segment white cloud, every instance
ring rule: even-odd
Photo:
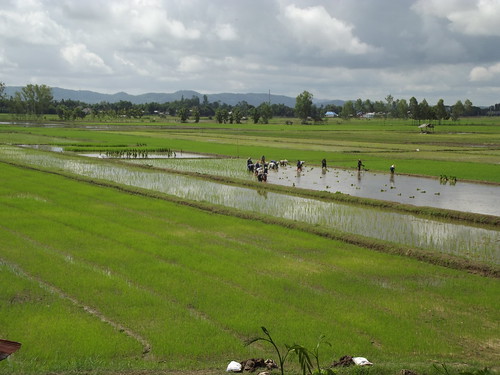
[[[119,65],[123,67],[132,69],[135,72],[140,75],[145,76],[149,75],[149,71],[146,69],[127,59],[119,54],[115,52],[113,58],[117,61]]]
[[[66,30],[54,21],[47,12],[35,6],[33,8],[24,7],[30,3],[25,3],[22,8],[14,9],[0,9],[0,37],[16,41],[16,43],[38,45],[56,45],[67,39],[67,34]]]
[[[3,49],[1,49],[0,52],[0,72],[2,72],[5,70],[9,70],[17,67],[19,65],[18,64],[10,60],[7,56],[7,55]]]
[[[236,40],[237,38],[237,33],[233,26],[229,24],[220,24],[216,26],[216,34],[221,40],[225,41],[229,41]]]
[[[89,51],[85,45],[81,44],[73,44],[65,46],[61,49],[61,53],[63,57],[75,70],[87,72],[106,73],[111,73],[112,71],[97,54]]]
[[[177,70],[183,73],[190,73],[199,72],[205,70],[206,70],[207,65],[206,61],[198,56],[185,56],[180,59],[180,62]]]
[[[470,73],[469,76],[470,81],[475,82],[482,82],[489,81],[495,78],[500,78],[500,63],[495,64],[488,67],[478,66],[473,68]]]
[[[418,0],[412,7],[416,12],[424,16],[431,16],[445,19],[450,23],[449,27],[453,32],[467,34],[467,35],[500,36],[500,29],[499,25],[500,15],[500,0]]]
[[[321,98],[347,99],[366,98],[382,101],[389,92],[396,98],[426,97],[430,103],[441,97],[448,103],[468,97],[475,103],[489,105],[498,101],[498,92],[500,51],[499,0],[335,0],[262,0],[242,1],[218,0],[60,0],[0,0],[0,74],[12,85],[24,85],[29,82],[38,82],[60,87],[97,90],[111,93],[121,91],[140,93],[155,91],[164,92],[186,89],[194,89],[203,93],[235,91],[266,92],[295,96],[306,89]]]
[[[199,39],[202,33],[197,29],[188,27],[180,20],[169,16],[168,7],[160,1],[134,0],[136,1],[121,1],[113,3],[110,8],[110,13],[113,17],[115,27],[122,29],[124,35],[132,35],[136,38],[151,38],[161,42],[162,39],[173,38],[183,40]]]
[[[299,8],[293,4],[285,7],[283,22],[297,39],[302,44],[315,47],[327,52],[342,51],[352,54],[364,54],[374,49],[368,45],[360,41],[353,33],[354,26],[340,20],[331,16],[323,6],[316,6],[304,8]]]

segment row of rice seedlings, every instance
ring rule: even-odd
[[[363,326],[363,331],[367,332],[374,336],[377,331],[372,326],[384,326],[381,322],[385,320],[378,316],[378,314],[371,313],[368,315],[360,314],[356,317],[349,313],[350,310],[356,310],[356,306],[362,305],[361,300],[349,307],[350,306],[345,306],[344,300],[349,300],[351,299],[344,296],[354,296],[363,299],[368,296],[370,291],[373,292],[373,288],[367,287],[367,285],[357,285],[357,287],[352,289],[352,293],[346,293],[350,289],[345,289],[345,285],[349,285],[351,283],[345,283],[342,287],[336,282],[326,290],[335,290],[337,291],[342,290],[343,298],[335,300],[335,303],[330,306],[324,306],[319,302],[323,299],[318,298],[317,291],[326,288],[321,283],[318,287],[319,289],[298,288],[294,288],[295,284],[292,282],[283,282],[281,287],[276,282],[272,283],[274,291],[274,295],[293,303],[292,306],[298,307],[304,305],[303,300],[310,301],[306,306],[309,310],[309,314],[304,315],[302,318],[297,318],[295,313],[292,311],[287,311],[283,312],[280,308],[275,311],[281,316],[287,316],[291,319],[295,319],[294,321],[304,322],[301,326],[307,326],[307,323],[311,318],[313,311],[315,316],[318,314],[318,311],[324,311],[325,316],[340,316],[334,320],[338,323],[338,319],[342,321],[355,321],[348,326],[347,325],[344,333],[348,336],[349,330],[357,329],[360,330]],[[193,284],[194,288],[188,288],[188,290],[199,290],[196,295],[193,301],[199,305],[208,306],[213,305],[227,311],[228,307],[234,306],[229,316],[233,319],[229,319],[229,321],[233,326],[236,325],[248,326],[248,321],[243,318],[248,315],[249,311],[254,311],[254,309],[262,310],[262,303],[266,304],[264,299],[255,298],[260,301],[255,304],[247,304],[247,299],[243,298],[244,302],[237,302],[237,300],[221,298],[220,299],[212,298],[212,293],[220,293],[220,286],[218,283],[214,283],[215,287],[204,290],[203,288],[199,289],[195,287],[198,284]],[[151,267],[147,267],[147,265],[140,261],[138,265],[133,264],[133,257],[125,257],[127,260],[126,264],[131,267],[132,275],[136,272],[135,268],[140,269],[142,265],[151,272]],[[320,320],[312,325],[315,330],[319,330],[327,324],[325,320]],[[186,274],[185,269],[180,269],[179,272],[175,272],[175,279],[181,278]],[[202,261],[191,252],[194,264],[199,263],[204,264],[206,261]],[[357,341],[358,344],[349,343],[350,350],[360,344],[360,350],[362,346],[361,341]],[[352,274],[351,277],[351,282],[354,275],[354,279],[358,279],[356,284],[364,279],[358,276],[360,275]],[[404,341],[413,340],[417,340],[419,336],[418,335],[412,340],[412,336],[404,337]],[[280,257],[276,256],[274,260],[270,259],[268,264],[272,264],[278,261]],[[189,282],[195,282],[195,275],[187,277]],[[264,234],[263,228],[259,228],[255,235]],[[371,301],[381,304],[383,299],[376,298]],[[324,270],[323,276],[331,274],[326,267]],[[207,283],[206,278],[201,278],[197,283]],[[112,231],[112,233],[116,233],[119,237],[121,233],[127,232],[122,230],[123,231]],[[268,274],[271,281],[272,279],[273,272],[264,272],[264,274]],[[311,243],[311,248],[316,249],[317,247],[317,243]],[[290,328],[285,325],[279,324],[278,328]],[[414,331],[418,333],[423,327],[416,328],[418,329],[413,328]],[[266,264],[263,262],[262,264],[258,264],[257,270]],[[255,315],[256,320],[262,319],[261,315]],[[163,278],[171,273],[170,272],[162,273]],[[244,259],[249,259],[245,256],[238,264],[244,263]],[[102,259],[102,263],[109,263],[110,259],[106,260]],[[364,271],[370,270],[374,266],[370,263],[370,268],[366,268]],[[409,327],[399,324],[398,328],[407,328]],[[395,339],[395,343],[401,345],[401,337],[399,341]],[[271,311],[265,308],[265,313],[269,315]],[[197,240],[199,247],[202,243],[199,239]],[[270,289],[264,289],[267,293],[271,293]],[[107,248],[110,244],[106,243],[103,247]],[[429,337],[429,334],[424,335],[423,332],[421,336]],[[91,216],[88,220],[94,220],[95,218]],[[181,286],[176,286],[175,289],[181,289]],[[319,306],[313,303],[318,300]],[[344,347],[339,347],[339,349],[348,350]],[[352,255],[351,260],[356,258],[356,256]],[[297,266],[304,262],[298,261]],[[92,249],[97,244],[91,244]],[[154,284],[156,280],[151,280],[151,283]],[[359,290],[366,292],[367,293],[359,293]],[[226,276],[222,273],[218,277]],[[277,306],[272,306],[271,310],[273,310]],[[386,337],[383,341],[390,341]],[[364,320],[365,324],[358,323]],[[391,313],[387,319],[392,318]],[[367,320],[369,316],[373,316],[371,319]],[[73,238],[76,233],[71,233]],[[336,295],[334,294],[328,298],[334,297]],[[213,310],[209,310],[207,307],[207,311],[215,311]],[[374,310],[371,308],[366,311]],[[103,223],[97,223],[98,226]],[[409,261],[407,262],[411,264],[413,262]],[[302,274],[300,275],[303,277],[306,275]],[[328,297],[326,294],[323,298]],[[306,330],[303,335],[307,334]],[[425,342],[430,345],[429,341]],[[148,243],[147,239],[144,243]],[[359,289],[357,293],[355,289]],[[279,294],[275,292],[279,290]],[[397,293],[398,297],[401,293]],[[345,319],[341,319],[342,315]],[[224,257],[219,259],[224,260]],[[225,317],[228,315],[221,315]],[[337,331],[335,326],[335,333]],[[234,263],[230,265],[234,266]],[[295,303],[295,297],[297,300]],[[412,324],[408,323],[406,324],[410,325]]]
[[[77,233],[74,233],[66,227],[67,236],[73,239],[73,242],[77,242],[75,243],[78,244],[78,237]],[[109,246],[110,244],[105,242],[103,245],[108,251],[111,254],[118,250],[113,251],[113,249]],[[120,260],[127,259],[122,249],[120,252]],[[76,255],[72,257],[72,264],[75,260],[79,255],[80,251],[74,252]],[[109,263],[109,262],[113,263],[111,259],[106,260],[102,259],[102,263]],[[179,288],[180,291],[185,291],[185,285],[180,285]],[[129,271],[132,271],[132,266],[136,263],[132,263],[127,267]],[[94,249],[97,244],[88,244],[88,247]],[[74,246],[75,244],[71,248],[73,252],[75,248],[80,248],[80,246]],[[57,241],[57,236],[51,240],[53,241]],[[172,285],[169,285],[169,289],[171,289]],[[217,287],[217,291],[219,291],[220,287]],[[59,247],[64,244],[58,244]],[[154,262],[157,262],[157,259],[154,259]],[[141,265],[144,265],[143,262],[140,262]],[[52,227],[55,223],[51,223]],[[45,233],[45,230],[40,231]],[[97,223],[98,226],[101,223]],[[100,248],[99,251],[103,251]],[[161,283],[160,286],[161,289]],[[204,295],[204,293],[201,294]]]
[[[181,356],[190,353],[194,355],[206,355],[207,348],[200,345],[187,345],[188,341],[202,342],[209,347],[216,347],[224,351],[234,349],[235,341],[229,343],[226,336],[209,322],[202,319],[194,319],[189,310],[182,305],[176,304],[169,298],[163,298],[143,287],[135,286],[115,275],[112,277],[104,276],[85,262],[77,261],[76,256],[69,264],[66,257],[62,256],[41,248],[29,249],[29,257],[21,258],[12,253],[12,247],[5,248],[2,243],[2,255],[12,261],[15,261],[25,269],[36,274],[50,284],[55,285],[76,299],[97,309],[107,317],[124,324],[147,338],[152,343],[156,355],[163,357],[171,352]],[[123,301],[127,301],[127,305],[134,308],[122,309]],[[5,245],[12,245],[8,237]],[[68,273],[74,281],[68,280]],[[162,276],[168,274],[162,271]],[[153,269],[149,268],[148,273]]]
[[[193,200],[206,201],[215,204],[224,205],[240,209],[260,212],[293,220],[334,227],[340,230],[413,246],[427,248],[465,256],[472,251],[475,255],[481,255],[486,262],[499,262],[499,248],[496,242],[498,232],[474,227],[450,224],[438,224],[434,221],[430,221],[396,213],[390,213],[371,209],[328,203],[273,193],[269,193],[265,198],[257,194],[253,190],[220,184],[177,175],[171,175],[155,171],[147,171],[131,170],[121,166],[114,166],[54,158],[55,166],[89,177],[109,180],[124,184],[158,191]],[[49,160],[46,155],[43,160]],[[473,237],[476,241],[470,242]]]
[[[349,220],[349,221],[343,229],[345,230],[345,227],[352,228],[354,223],[355,224],[358,222],[362,228],[366,229],[366,223],[359,223],[360,217],[362,218],[363,216],[359,216],[359,217],[347,214],[345,214],[340,216]],[[305,216],[310,218],[312,214],[318,212],[315,208],[313,209],[309,208],[309,206],[304,204],[295,205],[300,209],[308,211]],[[394,239],[394,234],[403,234],[407,235],[408,231],[402,230],[398,230],[390,233]],[[161,190],[164,184],[160,183],[156,186],[152,187]],[[304,214],[301,219],[296,216],[289,216],[287,217],[296,220],[298,219],[303,220]],[[399,217],[402,215],[397,214],[395,220],[397,222],[399,222]],[[126,172],[127,180],[130,180],[130,174]],[[376,232],[381,233],[385,233],[376,228]],[[141,173],[139,180],[144,181]],[[425,230],[424,233],[432,233],[429,230]],[[386,220],[380,223],[383,225],[388,221]],[[224,204],[224,201],[218,201],[217,203]],[[199,199],[199,198],[191,196],[189,198]],[[228,194],[224,194],[223,197],[227,198]],[[180,194],[180,190],[173,193]],[[278,207],[274,206],[272,212]],[[206,193],[206,187],[202,190]],[[106,172],[109,178],[109,171]],[[322,217],[326,217],[325,215],[321,214]],[[193,187],[193,185],[191,182],[190,186]],[[126,181],[118,181],[124,183]],[[173,181],[169,181],[170,185]],[[371,211],[376,212],[375,209]],[[288,215],[283,215],[286,217]],[[197,189],[198,191],[201,189]],[[349,208],[350,210],[353,208]],[[157,175],[160,176],[162,175]],[[333,216],[328,216],[331,217]],[[339,223],[334,223],[337,224]]]
[[[22,343],[22,348],[16,355],[15,367],[19,363],[21,371],[35,357],[38,361],[38,367],[42,366],[47,370],[53,369],[59,361],[67,361],[71,358],[75,359],[94,358],[104,358],[108,360],[119,357],[136,355],[141,348],[135,340],[125,337],[110,326],[104,324],[99,320],[73,305],[68,300],[62,299],[37,281],[31,278],[16,266],[12,266],[8,263],[4,263],[5,255],[9,256],[10,251],[2,242],[0,246],[2,253],[0,260],[0,279],[3,286],[3,292],[0,298],[2,309],[0,321],[2,336]],[[19,258],[33,255],[24,247],[20,247],[24,250],[15,260],[19,264]],[[19,242],[12,242],[8,234],[2,231],[2,237],[11,245]]]
[[[357,219],[353,219],[355,216],[351,215],[341,215],[341,217],[346,218],[351,222],[346,223],[346,227],[351,228],[353,227],[353,224],[355,224],[359,222],[359,217],[356,216],[356,218]],[[393,238],[395,234],[399,233],[401,234],[405,234],[405,236],[408,236],[408,233],[413,233],[403,230],[398,230],[389,232]],[[152,188],[157,189],[161,191],[163,189],[161,188],[165,186],[165,183],[160,182],[155,185],[157,186],[152,186]],[[476,247],[473,245],[469,248],[473,248],[477,249],[475,253],[481,253],[483,249],[481,248]],[[311,217],[311,213],[317,212],[319,212],[314,209],[309,209],[308,215],[305,216]],[[184,192],[185,194],[185,189],[178,189],[173,193],[178,194]],[[429,226],[431,230],[425,230],[424,233],[433,233],[434,231],[431,223],[431,226]],[[126,177],[124,177],[128,180],[131,178],[130,174],[127,170],[125,173]],[[223,201],[219,200],[214,203],[225,204],[226,200],[228,199],[224,199]],[[195,189],[196,190],[198,191],[203,190],[205,194],[206,192],[206,186],[205,186],[201,189]],[[308,205],[301,204],[295,206],[300,207],[304,207],[307,209]],[[167,183],[170,184],[169,187],[172,187],[172,182],[170,178]],[[365,223],[360,223],[362,228],[366,229]],[[190,198],[193,199],[199,199],[198,197],[194,197],[191,193]],[[299,219],[295,216],[288,216],[289,218],[294,219]],[[377,229],[376,228],[376,232],[380,233],[384,233],[384,232]],[[470,234],[466,236],[463,236],[463,238],[471,238]],[[109,169],[108,171],[107,169],[105,174],[109,176]],[[274,206],[272,211],[276,210],[276,206]],[[330,216],[320,215],[323,217],[332,217]],[[92,168],[94,167],[89,164],[87,166]],[[140,180],[143,180],[142,173],[141,175]],[[188,184],[192,187],[194,187],[192,183]],[[120,181],[119,182],[125,183],[128,181]],[[485,241],[490,243],[491,244],[493,240],[489,241]],[[431,245],[437,241],[433,241],[430,246],[433,246]],[[224,194],[223,197],[228,195],[229,194]],[[79,173],[83,173],[80,169]],[[181,182],[181,185],[185,185],[185,184]],[[395,222],[399,222],[398,218]],[[115,177],[115,181],[118,180]],[[399,217],[401,215],[397,215],[399,219]],[[426,238],[429,238],[428,234]],[[486,250],[487,250],[491,248],[487,248]],[[386,234],[388,232],[386,231],[385,231]],[[189,189],[192,191],[193,189]],[[283,216],[287,217],[286,215]],[[87,175],[89,175],[88,172]],[[460,231],[457,232],[460,233]],[[478,237],[481,238],[481,236]],[[339,223],[334,223],[337,224]]]
[[[169,148],[157,148],[153,149],[137,148],[125,148],[123,149],[119,149],[111,150],[107,149],[104,153],[105,156],[109,158],[118,158],[135,159],[139,158],[143,159],[147,159],[150,153],[160,153],[164,154],[168,157],[175,157],[177,153]]]
[[[98,222],[97,224],[99,224]],[[73,235],[72,237],[74,237]]]
[[[245,163],[242,159],[211,159],[161,159],[139,160],[133,160],[132,163],[150,166],[160,168],[166,168],[186,172],[207,174],[211,175],[242,179],[254,178],[254,176],[247,171]]]
[[[238,311],[241,315],[241,306],[237,304],[231,299],[227,298],[227,295],[221,296],[217,292],[213,290],[209,292],[202,288],[196,293],[204,297],[211,300],[216,306],[224,306],[225,317],[229,313],[230,316],[239,316]],[[256,307],[251,303],[253,299],[249,298],[245,298],[245,312],[252,311],[255,309],[263,310],[262,305],[263,302],[261,297],[255,298],[256,302]],[[174,279],[182,278],[184,285],[184,291],[186,290],[186,286],[188,286],[187,290],[198,290],[194,289],[189,285],[191,281],[189,277],[186,278],[186,274],[185,270],[183,270],[177,274],[171,270],[167,273],[171,274],[174,273]],[[297,321],[297,317],[294,317],[293,310],[294,302],[289,300],[291,296],[297,295],[297,293],[295,292],[291,294],[289,292],[285,292],[286,296],[288,296],[288,307],[286,308],[287,312],[286,313],[290,318],[294,318],[294,321]],[[298,295],[299,303],[302,299],[303,301],[302,296],[307,301],[309,296],[307,295]],[[280,312],[277,308],[278,305],[275,302],[272,307],[276,314]],[[352,314],[348,314],[350,320],[359,321]],[[175,288],[182,288],[182,286],[169,285],[169,289]],[[127,299],[128,303],[133,303],[134,307],[137,303],[129,299]],[[337,304],[335,308],[337,311],[336,315],[339,315],[339,305]],[[275,285],[274,285],[275,291],[281,289]],[[374,316],[374,311],[370,311],[370,316]],[[325,314],[329,312],[329,309],[324,309]],[[301,314],[303,319],[307,319],[302,312]],[[219,299],[213,297],[215,292],[216,296],[221,298]],[[231,319],[228,319],[227,323],[231,324]],[[203,304],[203,301],[198,301],[198,303]],[[101,288],[99,289],[100,293],[103,293]],[[265,309],[266,314],[270,312]],[[230,308],[234,306],[234,311]],[[122,297],[125,298],[122,291]],[[206,285],[206,281],[205,279],[204,285]],[[133,274],[133,270],[129,270],[132,272]],[[225,300],[225,304],[220,302],[224,302]],[[290,282],[285,282],[288,284]],[[289,287],[293,285],[292,283]],[[265,306],[268,304],[264,304]],[[200,285],[197,286],[200,287]],[[346,317],[347,320],[347,314]]]

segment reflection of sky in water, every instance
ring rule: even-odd
[[[453,187],[449,184],[440,184],[438,179],[409,176],[396,174],[392,176],[388,173],[375,173],[368,171],[345,170],[329,168],[327,172],[323,173],[320,167],[305,167],[302,173],[298,174],[294,165],[274,171],[270,171],[268,175],[268,183],[329,192],[339,192],[355,196],[390,201],[418,206],[426,206],[489,215],[500,216],[500,186],[461,182],[460,180]],[[247,173],[245,161],[237,159],[213,160],[131,160],[130,162],[140,164],[147,164],[159,167],[176,169],[184,171],[214,174],[233,178],[254,179],[252,175]]]
[[[321,174],[321,168],[305,168],[299,177],[294,168],[289,167],[269,174],[268,182],[288,186],[295,184],[296,187],[342,193],[360,197],[391,201],[419,206],[425,206],[490,215],[500,216],[500,186],[462,182],[458,181],[456,185],[440,184],[439,179],[425,178],[400,175],[396,173],[393,177],[388,173],[375,173],[368,171],[354,171],[335,169],[330,169],[325,174]]]
[[[26,163],[54,168],[61,168],[70,172],[161,192],[196,201],[202,201],[266,214],[328,227],[347,232],[385,240],[406,245],[438,250],[471,258],[500,264],[500,232],[471,226],[454,224],[418,218],[410,215],[395,213],[364,207],[358,207],[291,196],[269,192],[265,193],[249,189],[219,184],[214,182],[177,175],[148,170],[142,171],[128,169],[124,166],[110,165],[78,159],[60,158],[47,154],[24,155],[22,151],[4,153],[0,147],[0,154],[4,155],[8,154]]]

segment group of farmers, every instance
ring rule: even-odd
[[[260,160],[255,163],[254,164],[250,156],[247,160],[247,171],[254,173],[257,178],[259,182],[266,182],[269,169],[278,170],[279,166],[284,166],[288,165],[288,160],[282,160],[278,161],[272,160],[267,163],[264,154]],[[296,169],[297,167],[297,172],[301,172],[306,161],[297,160]],[[358,159],[357,166],[357,170],[360,171],[365,167],[361,159]],[[326,172],[327,166],[327,162],[324,157],[321,162],[322,170]],[[395,166],[396,165],[392,164],[389,169],[391,174],[395,174]]]

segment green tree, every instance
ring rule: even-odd
[[[1,82],[0,83],[0,112],[4,112],[7,111],[8,102],[5,97],[5,83]]]
[[[234,121],[236,124],[241,124],[241,122],[243,115],[240,109],[236,107],[233,111],[233,115]]]
[[[404,99],[399,99],[401,100],[397,100],[396,107],[396,117],[400,118],[407,119],[408,115],[409,107],[407,101]]]
[[[342,108],[341,114],[342,118],[346,119],[346,120],[354,116],[355,116],[356,113],[353,102],[352,101],[349,101],[345,102]]]
[[[429,120],[433,118],[431,110],[429,105],[425,98],[424,98],[418,106],[419,119],[422,119]]]
[[[20,92],[15,92],[15,93],[10,102],[9,109],[10,113],[14,114],[14,117],[19,118],[21,118],[27,115],[26,104],[26,102],[24,101]]]
[[[226,108],[218,108],[215,113],[216,121],[219,123],[227,123],[229,118],[229,114]]]
[[[418,121],[420,121],[419,106],[417,99],[415,97],[411,97],[409,103],[409,114],[412,119]]]
[[[468,99],[466,99],[464,103],[464,114],[467,116],[473,115],[473,113],[474,111],[472,102]]]
[[[223,118],[222,109],[218,108],[217,109],[215,112],[215,118],[217,123],[223,123]]]
[[[387,107],[385,102],[381,101],[376,101],[373,103],[374,111],[378,114],[387,112],[386,111]]]
[[[305,91],[298,95],[296,99],[295,110],[295,116],[301,119],[301,123],[306,123],[309,116],[310,116],[312,107],[312,101],[313,95],[307,91]]]
[[[435,116],[439,123],[440,124],[443,119],[448,119],[448,113],[446,110],[443,99],[440,99],[436,105],[434,109]]]
[[[357,113],[364,112],[364,107],[362,99],[358,98],[355,102],[354,104],[354,108],[356,112]]]
[[[396,111],[395,112],[396,106],[396,101],[395,103],[394,98],[390,93],[385,99],[387,104],[386,111],[390,116],[394,116]]]
[[[267,124],[269,123],[269,121],[272,117],[272,110],[270,105],[266,102],[263,102],[258,108],[260,114],[261,120],[262,123]]]
[[[366,99],[363,104],[363,111],[366,113],[370,113],[374,111],[374,108],[372,102],[368,99]]]
[[[186,107],[183,107],[179,109],[177,114],[178,114],[179,117],[181,122],[183,123],[187,122],[187,120],[189,116],[189,112]]]
[[[27,115],[31,115],[37,117],[41,117],[45,113],[46,113],[53,100],[52,89],[45,85],[29,84],[22,88],[19,94],[18,98],[24,102],[24,110]]]
[[[452,106],[452,111],[451,116],[454,121],[457,121],[463,114],[465,110],[465,108],[463,104],[459,99],[453,107]]]
[[[192,109],[192,114],[194,118],[194,122],[197,123],[199,123],[200,119],[200,110],[198,106],[197,106]]]
[[[260,117],[260,113],[258,108],[253,108],[251,111],[251,116],[253,120],[253,123],[256,124],[259,122]]]

